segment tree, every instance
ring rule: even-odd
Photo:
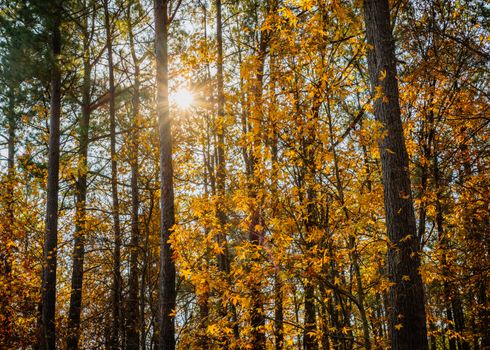
[[[375,116],[385,129],[386,135],[379,142],[381,157],[387,232],[389,240],[388,265],[388,273],[393,284],[390,291],[390,341],[393,349],[428,349],[423,285],[419,271],[420,263],[420,239],[417,235],[409,172],[409,162],[404,139],[399,100],[394,40],[391,31],[389,5],[387,0],[365,0],[364,5],[364,12],[367,42],[372,47],[368,49],[368,60],[371,88],[374,95]]]
[[[169,5],[169,0],[155,0],[154,7],[156,64],[156,108],[158,117],[160,156],[160,216],[161,222],[160,235],[160,252],[159,315],[160,321],[159,332],[159,349],[171,350],[175,348],[175,331],[174,318],[176,299],[175,279],[176,275],[172,249],[169,241],[172,229],[175,223],[172,152],[172,143],[171,122],[169,109],[168,88],[169,79],[168,74],[168,34],[169,26],[180,4],[180,1],[171,14],[168,9]]]
[[[139,136],[140,120],[140,72],[139,59],[136,53],[131,13],[132,4],[127,4],[127,22],[131,56],[134,66],[134,80],[132,98],[132,131],[131,135],[132,139],[130,153],[131,181],[131,219],[130,264],[129,286],[128,309],[129,313],[127,321],[127,348],[138,350],[140,338],[139,336],[141,329],[139,324],[138,307],[138,268],[140,232],[139,225],[139,191],[138,187],[139,171],[138,149],[140,148]]]
[[[105,27],[109,77],[109,110],[110,132],[111,175],[112,207],[112,212],[114,227],[114,250],[113,273],[113,291],[112,311],[113,323],[111,337],[112,335],[111,345],[113,349],[118,349],[120,341],[119,337],[119,333],[121,326],[121,305],[122,281],[120,269],[121,261],[121,243],[122,237],[120,225],[120,215],[118,188],[117,182],[118,180],[118,166],[116,148],[116,108],[115,104],[116,94],[114,74],[113,51],[112,47],[113,35],[112,23],[109,10],[109,0],[104,0],[104,23]]]
[[[49,28],[51,33],[51,44],[52,56],[50,118],[47,195],[44,249],[43,280],[42,289],[41,349],[50,350],[56,349],[56,286],[58,219],[59,165],[60,167],[60,128],[61,106],[61,71],[59,65],[59,57],[61,53],[61,33],[60,29],[61,17],[61,13],[59,9],[59,2],[53,3],[53,17],[48,19]]]
[[[67,349],[78,349],[80,333],[80,326],[82,302],[82,295],[85,252],[85,242],[88,228],[87,221],[86,205],[87,197],[88,155],[90,120],[91,112],[90,108],[91,98],[91,79],[92,65],[90,51],[90,37],[89,18],[87,15],[81,29],[83,40],[83,72],[81,114],[79,122],[79,154],[76,185],[76,202],[75,227],[73,249],[73,266],[71,282],[70,306],[68,314],[68,328],[70,333],[67,338]],[[86,11],[89,9],[85,8],[81,11]]]

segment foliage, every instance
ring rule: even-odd
[[[223,2],[224,116],[218,114],[216,2],[204,0],[192,2],[169,1],[174,20],[169,27],[170,88],[176,209],[176,223],[170,240],[177,269],[177,307],[174,311],[178,349],[256,349],[255,335],[264,333],[266,349],[301,348],[312,338],[318,349],[384,349],[389,347],[390,285],[385,261],[390,242],[386,234],[378,141],[385,136],[384,126],[374,120],[372,101],[385,98],[380,88],[370,94],[361,1],[344,0],[248,0]],[[115,245],[111,181],[118,183],[122,237],[121,264],[122,285],[120,346],[124,345],[130,309],[130,276],[135,272],[138,290],[137,330],[141,349],[156,346],[158,332],[159,224],[160,220],[159,147],[156,113],[154,34],[151,0],[116,0],[109,2],[116,84],[116,151],[118,178],[112,178],[110,148],[108,70],[104,10],[95,0],[74,0],[63,3],[62,121],[58,241],[57,326],[59,348],[64,348],[69,331],[68,318],[77,219],[77,186],[84,173],[88,184],[83,234],[85,254],[83,277],[80,349],[107,347],[111,336]],[[489,58],[488,5],[481,1],[391,1],[403,122],[420,243],[430,349],[484,349],[490,343],[488,294],[489,254]],[[0,162],[0,238],[0,348],[30,348],[38,339],[49,129],[49,14],[39,1],[0,1]],[[89,148],[86,166],[80,153],[84,76],[89,62]],[[139,208],[137,218],[132,217],[132,170],[135,144],[137,157]],[[194,94],[193,106],[182,110],[171,95],[185,87]],[[225,151],[225,191],[219,191],[219,148]],[[131,238],[132,219],[139,229],[136,241]],[[313,308],[313,324],[307,322],[308,306]],[[135,97],[140,103],[139,113],[134,115]],[[219,140],[219,130],[225,130],[223,144]],[[136,270],[130,264],[136,250]],[[136,73],[141,81],[137,91],[135,84]],[[226,269],[219,267],[224,256]],[[84,35],[90,49],[84,49]],[[258,316],[264,323],[255,325]]]

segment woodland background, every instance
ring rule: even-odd
[[[390,0],[390,16],[384,18],[393,32],[397,72],[381,70],[372,90],[367,57],[374,46],[366,43],[367,6],[388,1],[330,0],[272,0],[186,1],[110,0],[22,1],[0,0],[0,261],[0,347],[4,349],[44,348],[93,349],[217,349],[410,349],[392,336],[410,329],[409,316],[396,314],[392,304],[396,284],[421,286],[423,299],[405,299],[426,324],[422,348],[458,350],[490,348],[489,264],[489,109],[490,7],[484,0]],[[395,102],[379,86],[398,82],[404,141],[398,149],[382,149],[388,155],[406,149],[410,185],[399,197],[414,208],[413,233],[408,232],[395,244],[387,232],[386,215],[396,215],[397,207],[385,207],[383,192],[386,181],[378,142],[388,136],[372,105]],[[396,264],[400,247],[411,244],[412,275],[388,271],[388,249]],[[181,106],[173,96],[184,88],[194,95],[191,106]]]

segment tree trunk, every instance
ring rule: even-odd
[[[9,92],[8,113],[10,114],[7,116],[8,124],[8,138],[7,142],[8,146],[7,163],[6,206],[7,217],[2,240],[5,248],[5,252],[3,256],[4,264],[4,273],[7,279],[10,279],[10,275],[12,267],[11,264],[10,250],[6,244],[14,238],[15,212],[14,205],[15,199],[15,195],[14,191],[15,187],[15,158],[16,118],[14,108],[14,90],[10,87]],[[8,316],[5,321],[9,322]]]
[[[111,179],[112,201],[112,212],[114,227],[114,242],[113,273],[112,320],[111,349],[118,349],[120,340],[121,316],[121,312],[120,308],[122,289],[122,281],[120,269],[121,249],[121,235],[119,211],[119,204],[117,180],[118,176],[117,164],[116,143],[115,86],[112,41],[112,27],[108,4],[108,0],[104,0],[104,12],[106,36],[106,41],[108,56],[109,84],[109,106],[110,128],[110,143],[111,165]]]
[[[315,288],[311,281],[306,280],[305,283],[305,294],[304,307],[305,311],[304,330],[304,350],[314,350],[318,349],[318,343],[315,335],[317,330],[316,323],[316,316],[315,301],[314,296]]]
[[[143,258],[141,275],[140,292],[140,322],[141,330],[140,339],[141,349],[144,350],[146,349],[146,336],[145,313],[145,305],[146,297],[145,293],[147,288],[147,280],[151,280],[147,273],[150,269],[150,258],[151,260],[150,244],[151,222],[153,214],[154,204],[154,200],[155,194],[151,189],[149,192],[149,205],[147,219],[144,226],[145,230],[145,235],[143,251]],[[151,308],[151,302],[150,304],[150,310]]]
[[[87,232],[86,221],[87,178],[87,162],[89,138],[90,105],[91,71],[89,48],[89,36],[87,30],[87,23],[86,21],[83,36],[83,59],[84,71],[82,91],[82,113],[79,125],[79,145],[78,176],[76,183],[76,202],[75,225],[73,253],[73,267],[71,281],[71,286],[70,305],[68,315],[68,321],[67,350],[73,350],[78,349],[78,343],[79,339],[82,298],[83,276],[85,248],[85,236]]]
[[[438,162],[438,155],[436,152],[433,156],[434,178],[436,197],[436,224],[438,236],[439,246],[441,250],[441,260],[443,279],[444,277],[443,287],[444,304],[446,308],[447,321],[447,329],[450,331],[448,335],[449,350],[456,350],[456,340],[452,333],[454,332],[454,319],[451,304],[451,293],[450,286],[447,280],[449,277],[449,272],[446,253],[447,249],[447,240],[445,236],[443,225],[443,212],[441,200],[442,195]]]
[[[373,94],[381,86],[383,97],[375,99],[375,115],[377,120],[383,124],[387,134],[379,143],[382,167],[382,177],[384,188],[384,198],[387,232],[390,243],[388,255],[388,263],[389,277],[394,284],[390,291],[390,322],[391,346],[393,350],[416,349],[424,350],[428,348],[423,285],[418,269],[420,265],[419,244],[416,238],[416,225],[410,186],[408,155],[405,146],[399,102],[399,96],[396,72],[396,62],[394,44],[390,23],[390,13],[388,0],[364,0],[364,11],[367,41],[372,48],[368,51],[369,72]]]
[[[0,238],[0,265],[0,272],[3,276],[0,280],[4,284],[2,292],[0,292],[0,309],[4,313],[0,324],[0,329],[5,329],[5,334],[4,339],[9,339],[14,338],[16,332],[11,325],[12,321],[12,314],[8,306],[10,297],[8,297],[11,284],[13,280],[12,271],[12,251],[10,243],[14,241],[15,237],[14,226],[15,228],[15,184],[16,180],[15,163],[15,152],[16,124],[14,108],[14,91],[10,87],[9,92],[8,113],[7,117],[8,127],[8,137],[7,142],[8,146],[7,161],[7,172],[5,200],[6,208],[6,218],[2,234]]]
[[[369,325],[364,304],[364,289],[360,269],[359,254],[356,249],[355,244],[355,237],[356,231],[354,234],[349,236],[348,241],[349,249],[352,253],[350,254],[354,271],[354,275],[356,280],[357,297],[359,313],[361,318],[364,342],[364,346],[366,350],[370,350],[371,346],[369,330]],[[343,212],[346,222],[350,221],[349,213],[345,205],[344,188],[341,179],[335,142],[333,136],[334,131],[333,130],[332,116],[330,110],[330,101],[327,96],[327,108],[329,128],[330,138],[330,146],[333,154],[334,166],[334,170],[338,195],[341,207],[343,208]]]
[[[217,145],[217,158],[216,183],[218,199],[217,204],[217,216],[220,227],[218,235],[218,244],[223,247],[223,253],[218,255],[218,267],[222,273],[226,273],[228,264],[227,260],[225,243],[226,239],[223,232],[226,219],[224,208],[225,185],[226,173],[224,142],[224,124],[225,120],[224,106],[225,102],[224,93],[223,59],[222,25],[221,0],[216,0],[216,10],[217,46],[218,53],[217,58],[217,84],[218,118],[216,123]]]
[[[176,296],[175,275],[176,277],[175,265],[172,259],[173,252],[169,240],[171,230],[175,223],[172,154],[172,146],[171,123],[169,111],[168,88],[168,28],[169,24],[168,13],[168,0],[154,0],[156,64],[156,86],[157,94],[156,103],[159,126],[160,166],[160,203],[161,219],[160,254],[160,288],[159,313],[160,319],[159,348],[167,350],[175,350],[175,331],[174,318],[172,314],[175,310]]]
[[[217,73],[218,117],[216,123],[216,189],[218,197],[216,202],[217,208],[217,217],[219,224],[219,229],[217,237],[219,246],[223,248],[223,253],[218,255],[218,269],[224,274],[226,279],[229,280],[229,257],[228,253],[227,240],[224,229],[227,219],[225,211],[226,183],[225,137],[225,104],[224,87],[223,64],[223,50],[222,27],[222,9],[221,0],[216,0],[216,11],[217,47],[218,51],[217,60]],[[238,323],[236,319],[237,314],[235,305],[229,303],[228,306],[231,311],[233,332],[237,341],[239,337],[239,332]],[[222,314],[227,314],[226,310],[222,310]]]
[[[316,242],[311,237],[312,231],[318,226],[318,212],[316,206],[317,195],[314,188],[315,174],[312,165],[314,158],[314,151],[308,147],[314,143],[314,136],[310,134],[307,138],[303,138],[302,141],[306,153],[305,168],[303,178],[306,178],[307,193],[307,197],[305,201],[301,200],[306,206],[306,210],[307,214],[304,223],[306,231],[306,251],[310,254],[314,254],[312,252]],[[305,276],[304,289],[304,350],[318,350],[318,343],[316,335],[317,330],[315,296],[315,286],[313,283],[314,279],[309,275]],[[314,107],[313,113],[318,113],[318,108]]]
[[[249,196],[251,200],[250,211],[251,218],[248,230],[249,232],[249,241],[254,245],[259,246],[263,244],[264,236],[263,229],[259,229],[262,225],[263,220],[262,213],[262,199],[258,197],[257,192],[262,186],[261,180],[253,175],[257,166],[261,166],[261,159],[260,159],[263,128],[264,113],[262,106],[263,83],[265,63],[268,48],[270,41],[270,30],[265,30],[260,33],[260,38],[257,56],[255,76],[255,80],[252,86],[253,106],[251,122],[252,126],[253,139],[247,159],[247,179]],[[260,280],[251,282],[250,290],[252,301],[250,313],[252,331],[251,332],[252,349],[257,350],[265,349],[266,344],[265,331],[265,326],[264,299],[262,291],[262,284]],[[269,0],[265,3],[267,8],[266,17],[270,16],[272,10],[276,10],[275,2]]]
[[[283,302],[283,298],[282,283],[281,278],[277,270],[274,276],[274,323],[275,321],[274,330],[275,350],[282,350],[284,345],[284,325]]]
[[[481,335],[474,338],[474,349],[490,349],[490,327],[487,326],[490,322],[490,314],[488,310],[485,306],[487,305],[486,298],[488,288],[486,279],[481,277],[475,285],[476,299],[476,309],[478,310],[475,316],[479,320],[477,324],[474,317],[472,320],[472,329]],[[489,253],[487,241],[478,229],[472,225],[472,209],[464,209],[462,218],[464,225],[464,230],[466,234],[466,240],[471,248],[477,242],[479,247],[484,248],[482,256]],[[463,165],[459,178],[462,188],[465,188],[465,182],[472,176],[472,171],[470,151],[468,145],[463,142],[460,146]],[[469,136],[466,128],[463,128],[462,131],[465,136]],[[470,296],[467,298],[473,302],[474,298]],[[466,348],[470,345],[466,343],[464,345]],[[481,339],[481,347],[480,345],[479,338]],[[469,295],[474,294],[470,292]]]
[[[60,127],[61,105],[61,74],[59,64],[59,57],[61,53],[60,17],[55,14],[52,19],[52,46],[53,64],[51,74],[50,130],[49,137],[48,171],[47,188],[47,196],[45,230],[44,249],[44,258],[42,288],[42,300],[41,349],[46,350],[56,350],[56,329],[55,325],[56,305],[56,285],[57,253],[58,209],[59,175],[60,147]]]
[[[128,316],[126,324],[127,344],[126,348],[129,350],[137,350],[139,346],[139,332],[145,330],[140,330],[138,309],[138,274],[139,244],[139,203],[138,180],[139,175],[138,162],[139,135],[140,103],[140,72],[139,61],[136,55],[131,16],[131,4],[128,4],[127,14],[128,18],[128,31],[131,56],[135,67],[134,78],[134,84],[132,100],[133,109],[132,114],[132,131],[130,156],[131,176],[131,227],[130,250],[129,294],[128,307]]]
[[[283,290],[283,283],[280,275],[281,267],[278,263],[275,267],[274,278],[274,330],[275,350],[282,350],[284,345],[284,329]],[[278,177],[276,171],[278,164],[278,133],[274,121],[271,120],[272,135],[271,144],[271,153],[272,171],[271,198],[272,213],[273,217],[278,217]],[[276,104],[275,95],[275,61],[273,57],[271,57],[270,65],[271,79],[272,82],[271,95],[273,110],[269,113],[275,113],[274,109]]]

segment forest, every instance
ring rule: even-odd
[[[87,349],[129,350],[222,349],[267,350],[490,350],[490,4],[485,0],[0,0],[0,349],[68,350]]]

